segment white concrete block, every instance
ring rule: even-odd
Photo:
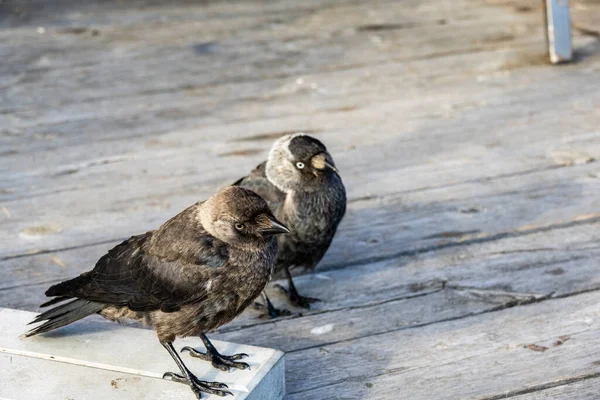
[[[29,329],[27,325],[37,314],[29,312],[0,308],[0,380],[0,398],[13,399],[43,398],[47,400],[62,399],[137,399],[150,398],[154,399],[195,398],[187,386],[162,379],[163,372],[179,372],[174,362],[159,342],[153,331],[94,321],[83,320],[53,332],[29,338],[20,336]],[[190,370],[202,380],[225,382],[234,394],[235,400],[282,399],[285,393],[284,360],[282,352],[272,349],[214,341],[214,345],[222,354],[247,353],[249,357],[243,360],[251,366],[250,370],[235,370],[231,372],[223,372],[212,367],[209,362],[193,358],[183,352],[182,358]],[[205,351],[199,338],[186,338],[173,343],[176,349],[189,345]],[[211,399],[219,396],[205,396]]]

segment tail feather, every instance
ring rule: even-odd
[[[105,306],[105,304],[79,299],[76,299],[68,303],[60,305],[45,312],[37,316],[30,324],[46,321],[41,325],[31,330],[24,335],[28,337],[47,332],[62,327],[85,317],[101,311]],[[50,300],[49,304],[54,300]]]
[[[64,301],[71,298],[72,297],[65,296],[61,296],[52,299],[40,305],[40,307],[47,307]]]
[[[58,306],[44,312],[38,315],[30,324],[37,323],[45,320],[49,320],[57,318],[63,315],[77,310],[84,304],[88,302],[84,300],[76,299],[68,303],[62,304]]]

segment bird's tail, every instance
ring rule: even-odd
[[[30,324],[46,321],[43,324],[34,328],[25,334],[25,337],[28,337],[51,331],[69,324],[85,317],[101,311],[106,305],[101,303],[98,303],[80,299],[76,299],[72,301],[53,308],[37,316]],[[65,298],[58,298],[45,304],[47,305],[54,304],[53,301],[58,301],[65,300]]]

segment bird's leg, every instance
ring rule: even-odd
[[[200,337],[206,348],[206,353],[200,352],[189,346],[182,348],[181,352],[188,351],[192,357],[199,358],[208,361],[210,361],[215,368],[228,372],[230,367],[241,369],[249,369],[250,367],[247,363],[234,361],[248,356],[247,354],[243,353],[227,356],[221,355],[209,340],[203,332]]]
[[[288,282],[288,290],[284,289],[280,284],[276,286],[285,292],[288,296],[290,303],[298,307],[309,309],[311,303],[317,302],[321,300],[316,298],[306,297],[299,294],[295,286],[290,272],[288,267],[284,267]]]
[[[279,309],[274,306],[268,297],[265,291],[261,291],[261,296],[264,303],[255,303],[255,308],[262,309],[266,308],[267,312],[260,315],[261,318],[268,318],[273,319],[282,316],[287,316],[292,315],[290,311],[286,309]]]
[[[161,342],[161,343],[167,350],[174,360],[181,372],[181,374],[171,372],[167,372],[163,375],[163,379],[168,379],[172,381],[189,385],[198,399],[200,399],[202,392],[210,394],[214,394],[219,396],[232,395],[232,393],[226,390],[219,390],[228,387],[225,383],[202,381],[193,375],[185,365],[173,346],[171,342]]]

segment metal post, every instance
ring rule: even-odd
[[[553,64],[570,61],[572,58],[571,32],[569,5],[568,0],[544,0],[545,4],[546,35],[549,51],[550,59]]]

